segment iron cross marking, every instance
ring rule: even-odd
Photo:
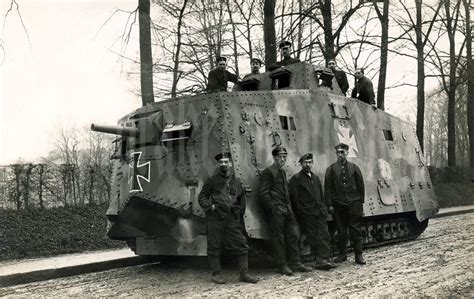
[[[150,161],[143,164],[139,164],[140,162],[140,158],[143,152],[133,152],[132,155],[133,159],[129,166],[131,169],[128,182],[130,186],[130,192],[139,191],[144,191],[141,184],[141,180],[144,180],[149,183],[150,181]]]

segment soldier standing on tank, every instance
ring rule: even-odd
[[[301,166],[301,171],[293,176],[290,180],[289,185],[289,190],[292,206],[301,229],[306,236],[307,240],[316,259],[316,268],[322,270],[328,270],[335,267],[329,260],[330,254],[330,236],[328,231],[327,218],[328,214],[326,201],[324,203],[323,191],[319,177],[311,171],[313,163],[313,156],[310,152],[300,158],[299,162]]]
[[[364,76],[364,68],[359,68],[355,70],[356,83],[354,88],[350,97],[359,99],[359,100],[371,105],[376,108],[375,103],[375,96],[373,86],[371,80]]]
[[[334,75],[343,95],[346,95],[346,93],[349,87],[348,81],[346,73],[342,70],[336,68],[336,62],[333,58],[328,61],[328,67],[330,68]]]
[[[239,80],[238,76],[226,70],[227,63],[227,59],[224,57],[218,57],[216,61],[217,63],[217,68],[209,72],[208,77],[208,81],[206,89],[208,92],[227,91],[228,81],[238,84]]]
[[[227,152],[215,156],[218,166],[218,172],[208,179],[204,185],[198,197],[199,206],[206,212],[207,220],[207,252],[212,274],[212,281],[218,284],[222,284],[226,282],[221,275],[221,269],[220,258],[221,248],[224,243],[230,251],[238,255],[238,262],[240,273],[240,281],[252,283],[256,283],[259,279],[250,275],[248,269],[248,248],[247,240],[242,230],[241,221],[245,211],[246,203],[246,196],[240,179],[236,177],[232,171],[231,154]]]
[[[300,62],[299,58],[295,58],[291,57],[291,51],[292,43],[288,41],[284,41],[279,44],[279,48],[283,57],[283,59],[269,66],[269,71],[272,71],[279,68],[283,66],[285,66]]]
[[[333,215],[337,228],[337,246],[339,251],[339,255],[334,262],[343,262],[347,260],[346,248],[348,235],[347,232],[349,229],[349,237],[352,243],[355,255],[355,262],[362,265],[366,263],[362,255],[362,237],[361,230],[365,192],[364,181],[359,166],[346,160],[349,148],[348,144],[340,143],[335,148],[338,161],[329,166],[326,171],[325,178],[325,190],[326,202],[332,204],[328,209]]]
[[[251,61],[251,73],[244,76],[243,79],[246,79],[252,77],[252,76],[260,74],[260,69],[263,63],[260,59],[256,58],[252,58]]]
[[[292,210],[290,201],[286,173],[283,167],[286,163],[287,151],[283,146],[277,146],[272,151],[272,155],[274,160],[274,164],[264,170],[261,174],[259,190],[259,196],[266,214],[269,218],[269,223],[275,260],[278,265],[280,273],[286,275],[292,275],[292,271],[287,264],[287,253],[291,260],[294,271],[303,272],[309,272],[313,269],[304,265],[301,261],[296,225],[297,226],[294,214]]]

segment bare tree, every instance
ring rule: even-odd
[[[0,53],[2,54],[0,58],[0,65],[2,65],[6,56],[6,51],[4,37],[4,31],[6,27],[6,23],[8,18],[13,11],[16,11],[23,30],[27,39],[30,48],[31,50],[31,43],[28,31],[24,22],[20,11],[20,7],[16,0],[10,0],[10,5],[4,15],[4,21],[0,38]]]
[[[389,0],[383,0],[383,8],[381,12],[375,0],[374,3],[374,7],[381,24],[381,30],[380,53],[380,64],[378,80],[377,97],[377,107],[382,110],[385,110],[385,90],[387,69],[388,57],[388,48],[389,26]]]
[[[17,210],[20,210],[22,205],[22,201],[21,199],[22,195],[21,184],[21,178],[23,171],[23,164],[18,163],[11,165],[11,166],[14,176],[14,189],[11,190],[13,191],[11,195],[11,196],[14,200],[15,204]]]
[[[450,1],[443,1],[444,15],[443,13],[442,24],[438,29],[441,35],[442,34],[446,33],[449,44],[449,49],[447,53],[441,49],[433,48],[435,55],[430,56],[433,64],[438,70],[440,74],[440,78],[444,92],[446,92],[448,99],[447,123],[448,129],[448,166],[456,166],[456,127],[455,123],[456,89],[460,82],[460,76],[458,76],[458,69],[465,42],[465,40],[460,46],[457,54],[456,49],[457,42],[456,39],[456,35],[460,21],[460,8],[461,0],[458,0],[452,5]]]
[[[151,45],[150,11],[150,0],[138,0],[139,23],[140,57],[140,70],[141,74],[140,79],[141,83],[142,105],[144,106],[150,103],[154,103],[153,82],[153,63]]]
[[[26,209],[30,209],[30,193],[32,182],[31,180],[32,172],[36,166],[37,165],[35,165],[31,163],[26,163],[24,166],[24,178],[22,182],[24,192],[23,196],[24,208]]]
[[[276,62],[276,46],[275,23],[275,0],[264,0],[264,30],[265,52],[265,63],[267,70],[270,65]]]
[[[474,168],[474,67],[472,45],[472,33],[471,16],[471,12],[474,8],[471,0],[463,0],[465,10],[466,38],[466,61],[467,95],[467,119],[468,125],[469,147],[469,153],[470,167]]]
[[[417,136],[422,150],[424,149],[424,128],[425,106],[425,64],[427,57],[432,51],[426,47],[435,24],[438,20],[439,12],[442,6],[442,0],[434,7],[423,6],[423,0],[415,0],[414,17],[412,10],[407,5],[406,1],[399,1],[406,15],[396,20],[397,23],[408,36],[407,40],[413,45],[416,50],[417,72],[417,82],[416,86],[417,90],[417,106],[416,129]],[[432,15],[428,20],[424,20],[423,16],[423,12],[428,10],[433,11]],[[409,33],[414,32],[414,37]],[[433,44],[429,43],[430,47]]]

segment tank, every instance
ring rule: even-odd
[[[226,151],[231,152],[234,173],[243,180],[247,197],[247,207],[244,217],[245,227],[251,246],[257,247],[270,237],[266,220],[257,194],[260,172],[274,162],[271,153],[274,146],[283,145],[288,149],[286,170],[289,178],[300,170],[299,157],[310,151],[314,156],[313,170],[323,182],[326,168],[336,160],[334,146],[342,141],[350,146],[348,160],[360,166],[365,182],[364,224],[363,229],[364,247],[417,238],[427,226],[428,220],[438,212],[439,207],[417,137],[414,124],[403,120],[355,99],[346,97],[341,92],[331,72],[305,63],[297,63],[277,70],[256,75],[236,86],[232,92],[220,92],[160,101],[140,108],[121,118],[116,126],[93,126],[96,131],[117,134],[113,155],[112,196],[108,210],[108,237],[125,241],[139,255],[174,256],[205,256],[207,243],[205,215],[197,200],[204,181],[216,171],[215,154]],[[301,243],[303,252],[309,253],[303,236]],[[333,220],[328,218],[330,228]]]

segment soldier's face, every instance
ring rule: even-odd
[[[275,163],[277,167],[282,168],[286,163],[287,158],[287,154],[282,153],[275,156],[273,156]]]
[[[284,57],[289,57],[290,55],[290,46],[285,46],[281,48],[281,52]]]
[[[343,149],[340,149],[336,151],[337,159],[342,162],[344,162],[346,160],[348,151]]]
[[[313,164],[313,160],[311,159],[306,159],[308,160],[304,160],[301,162],[301,166],[304,172],[310,172]]]
[[[261,66],[259,62],[253,61],[251,64],[251,68],[252,72],[257,73],[258,73]]]
[[[358,79],[360,79],[363,75],[362,71],[358,69],[355,71],[355,77]]]
[[[225,69],[226,67],[226,62],[224,61],[219,61],[218,64],[218,68],[221,69]]]
[[[335,70],[336,66],[336,62],[332,60],[328,62],[328,66],[331,70]]]
[[[218,161],[218,163],[219,171],[224,174],[228,174],[230,172],[232,165],[229,158],[223,158]]]

